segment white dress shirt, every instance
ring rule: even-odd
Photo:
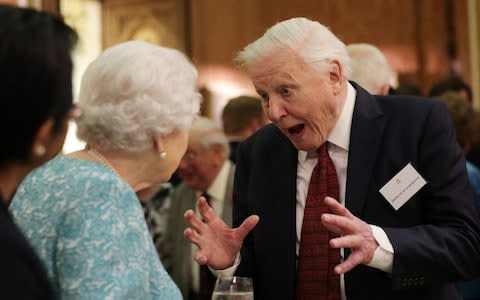
[[[336,170],[340,189],[339,194],[341,204],[345,206],[345,199],[349,144],[352,119],[355,102],[356,91],[348,82],[347,96],[342,111],[334,128],[327,139],[328,145],[328,151]],[[296,190],[296,253],[298,257],[303,218],[307,193],[311,175],[314,168],[318,161],[317,154],[310,154],[304,151],[298,151],[298,160]],[[391,272],[393,261],[393,248],[384,230],[377,226],[371,225],[374,236],[380,246],[376,249],[372,261],[367,265],[387,272]],[[217,275],[232,276],[240,262],[241,258],[239,255],[231,268],[216,271]],[[342,300],[346,300],[344,284],[344,276],[341,274],[341,296]],[[343,249],[341,249],[341,254],[343,258]]]

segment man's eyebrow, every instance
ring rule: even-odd
[[[289,73],[286,72],[282,72],[277,75],[279,76],[275,76],[275,77],[272,81],[276,83],[278,81],[284,80],[292,83],[296,83],[297,82],[293,76]]]

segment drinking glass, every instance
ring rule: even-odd
[[[247,277],[242,277],[235,276],[231,277],[219,277],[216,281],[211,300],[254,300],[253,292],[253,288],[252,279]]]

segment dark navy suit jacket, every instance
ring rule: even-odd
[[[446,108],[442,103],[423,98],[394,96],[384,97],[371,95],[352,82],[357,92],[352,122],[348,159],[345,206],[355,215],[370,224],[378,225],[384,229],[394,248],[393,270],[391,274],[361,264],[345,275],[345,289],[348,300],[434,299],[439,300],[452,300],[460,298],[451,282],[478,274],[480,270],[480,228],[465,167],[465,160],[456,140],[453,126]],[[241,262],[236,274],[253,277],[256,299],[294,299],[296,271],[296,180],[298,152],[284,135],[272,124],[259,131],[240,145],[237,157],[237,165],[234,189],[234,226],[238,226],[250,214],[260,215],[260,222],[244,242],[241,254]],[[399,209],[395,210],[378,191],[409,162],[426,179],[427,184]]]
[[[42,300],[55,299],[54,293],[48,280],[46,272],[40,260],[36,255],[18,228],[14,223],[2,199],[0,197],[0,299],[40,299]]]

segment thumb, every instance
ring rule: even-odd
[[[259,221],[259,216],[257,215],[252,215],[245,219],[241,225],[237,228],[238,236],[242,241],[251,230],[256,226]]]

